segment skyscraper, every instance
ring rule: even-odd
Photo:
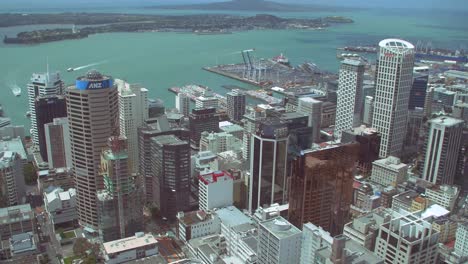
[[[358,158],[359,150],[359,144],[355,143],[348,144],[325,145],[320,148],[306,151],[292,162],[291,175],[289,194],[289,214],[288,218],[291,223],[298,227],[302,227],[304,223],[310,222],[323,228],[334,236],[342,233],[344,225],[350,220],[350,206],[352,202],[353,189],[352,187],[354,178],[355,164]]]
[[[50,169],[57,168],[61,168],[65,167],[70,168],[72,165],[71,157],[70,134],[69,129],[68,118],[54,118],[53,122],[44,125],[45,131],[45,137],[47,153],[48,161]]]
[[[227,99],[227,109],[228,115],[230,119],[236,121],[240,121],[243,117],[245,113],[246,105],[246,97],[244,93],[243,93],[239,90],[232,90],[231,92],[227,93],[226,97]]]
[[[21,157],[18,153],[11,151],[1,151],[0,154],[0,207],[7,207],[15,205],[22,204],[25,196],[25,186],[23,168],[23,161]]]
[[[76,80],[75,85],[67,88],[67,115],[69,119],[70,137],[72,160],[72,170],[75,180],[77,194],[79,222],[82,226],[97,229],[98,223],[96,192],[103,188],[103,179],[98,175],[102,150],[106,148],[108,139],[111,135],[119,133],[118,126],[119,122],[118,115],[118,89],[113,83],[113,79],[109,76],[103,75],[96,71],[90,71],[84,76],[80,77]]]
[[[183,116],[188,117],[190,112],[190,98],[185,94],[181,92],[176,95],[176,101],[175,105],[177,109],[178,109],[180,114],[185,115]]]
[[[428,88],[428,75],[422,74],[415,74],[410,94],[409,104],[408,106],[409,110],[413,110],[416,108],[424,108],[426,100],[426,95]]]
[[[136,178],[132,174],[128,159],[127,146],[126,138],[122,136],[109,138],[108,144],[108,148],[102,152],[101,156],[100,175],[103,179],[104,183],[104,189],[97,191],[98,207],[99,233],[102,241],[106,242],[132,236],[137,232],[143,231],[143,221],[142,217],[143,209],[141,199],[141,189],[136,182]]]
[[[45,128],[45,124],[53,122],[54,118],[61,118],[67,116],[66,107],[66,102],[65,98],[61,95],[47,95],[45,96],[40,96],[36,97],[35,104],[36,113],[37,135],[40,153],[44,161],[48,161],[47,149],[46,144]]]
[[[190,147],[188,141],[183,141],[173,135],[166,135],[153,138],[151,143],[152,167],[154,178],[154,191],[155,195],[154,200],[156,205],[160,210],[161,215],[168,218],[175,219],[177,212],[188,210],[190,199],[190,165]]]
[[[464,121],[450,117],[446,116],[433,119],[429,121],[429,132],[426,141],[426,149],[424,161],[423,178],[427,181],[440,185],[445,184],[453,184],[455,176],[457,173],[460,151],[462,146],[462,140]]]
[[[211,91],[207,90],[205,90],[202,95],[202,96],[197,97],[195,100],[195,108],[198,109],[214,108],[217,109],[219,105],[219,101],[217,97],[215,97]]]
[[[309,126],[313,128],[313,133],[312,138],[313,142],[318,142],[320,138],[321,123],[322,117],[322,102],[313,98],[309,97],[303,97],[299,99],[298,107],[297,112],[308,115],[309,117]]]
[[[399,156],[402,149],[406,133],[408,105],[413,78],[414,54],[414,46],[410,43],[406,41],[397,39],[387,39],[379,42],[379,52],[377,61],[376,78],[376,89],[372,125],[381,135],[380,157],[384,158],[390,155]]]
[[[189,116],[190,128],[190,143],[192,148],[198,149],[202,132],[219,132],[219,117],[216,113],[216,108],[207,108],[205,109],[193,109]]]
[[[128,153],[131,172],[137,172],[139,163],[137,128],[141,126],[148,117],[149,114],[148,109],[148,98],[147,96],[148,90],[138,85],[127,83],[121,80],[116,80],[119,92],[119,113],[120,135],[127,137],[128,147]]]
[[[345,59],[341,64],[339,75],[338,91],[337,98],[337,110],[334,134],[336,138],[340,139],[342,131],[349,130],[360,125],[361,120],[363,77],[365,68],[364,63],[359,60],[355,60]]]
[[[58,95],[63,94],[64,87],[64,83],[61,79],[59,72],[51,73],[48,70],[47,73],[34,73],[31,78],[31,81],[28,85],[28,99],[29,109],[31,116],[31,136],[33,143],[38,145],[39,141],[37,127],[36,116],[35,101],[36,97],[46,95]]]

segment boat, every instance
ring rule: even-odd
[[[13,94],[18,97],[21,95],[21,89],[18,85],[14,85],[12,89],[11,89]]]
[[[74,68],[69,68],[68,67],[67,72],[73,72],[74,70]]]
[[[29,111],[27,111],[25,115],[28,119],[29,118],[31,117],[31,112]]]
[[[271,59],[275,62],[285,65],[290,66],[290,62],[288,58],[282,53],[280,55],[273,58]]]

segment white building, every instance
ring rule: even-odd
[[[282,217],[279,217],[259,223],[258,254],[258,264],[272,264],[295,263],[300,263],[301,251],[301,246],[302,232]]]
[[[346,224],[344,227],[343,235],[344,235],[350,238],[360,245],[366,248],[371,251],[374,251],[375,242],[378,232],[380,225],[389,220],[390,215],[384,210],[382,211],[377,211],[371,212],[363,216],[353,219],[353,221]]]
[[[457,199],[460,192],[459,188],[456,186],[447,185],[443,185],[441,186],[437,185],[430,188],[426,188],[425,193],[427,199],[432,202],[446,208],[446,209],[451,211],[454,207]]]
[[[22,204],[26,194],[26,188],[24,178],[23,168],[24,164],[20,154],[12,151],[0,151],[0,197],[2,198],[2,202],[4,207]],[[2,146],[0,141],[0,150]]]
[[[185,94],[181,92],[176,95],[176,99],[175,106],[177,110],[178,108],[179,113],[185,116],[186,117],[188,117],[190,112],[190,98]]]
[[[303,97],[299,98],[297,112],[305,114],[309,116],[309,122],[308,126],[311,126],[313,129],[313,142],[319,141],[320,135],[321,124],[322,114],[322,106],[323,102],[310,97]]]
[[[201,175],[198,177],[199,181],[199,209],[207,211],[217,208],[221,208],[233,205],[233,183],[234,179],[229,173],[220,171],[210,173]]]
[[[117,85],[119,93],[119,115],[120,135],[127,138],[129,162],[131,171],[136,173],[138,170],[139,161],[138,148],[138,127],[142,126],[144,122],[148,117],[148,90],[138,85],[128,83],[122,80],[116,79],[115,82]]]
[[[220,219],[216,217],[212,214],[202,210],[197,211],[187,212],[179,212],[177,215],[178,222],[177,229],[177,235],[180,240],[187,242],[192,239],[220,233],[221,231],[221,224]]]
[[[432,224],[423,219],[417,212],[413,214],[408,212],[400,213],[394,212],[391,218],[379,226],[379,230],[374,251],[377,255],[385,260],[385,263],[418,263],[433,264],[437,263],[437,249],[439,233],[432,228]]]
[[[344,59],[341,63],[339,74],[337,97],[337,107],[335,124],[334,137],[340,139],[342,131],[345,131],[361,125],[362,92],[365,67],[364,63],[359,60]]]
[[[424,162],[423,179],[429,182],[440,185],[445,184],[453,184],[455,175],[457,171],[457,166],[459,159],[460,150],[462,146],[462,137],[464,124],[463,120],[453,118],[446,116],[438,117],[429,121],[430,126],[428,136],[426,140],[426,150]]]
[[[141,259],[157,255],[158,253],[158,242],[152,234],[136,233],[135,236],[107,242],[103,244],[103,251],[106,264],[117,264],[139,259]]]
[[[68,189],[70,190],[65,191],[61,188],[57,188],[49,193],[44,193],[44,200],[45,210],[47,213],[49,218],[54,225],[59,224],[71,222],[77,220],[78,216],[76,206],[76,190],[73,188]]]
[[[466,258],[468,261],[468,222],[462,222],[464,223],[459,223],[458,226],[456,233],[455,248],[455,254],[459,256],[461,258]]]
[[[61,79],[59,72],[50,73],[48,70],[46,73],[34,73],[31,78],[30,82],[27,87],[28,87],[28,99],[29,109],[31,116],[30,118],[31,122],[31,128],[30,130],[33,143],[37,145],[39,144],[35,105],[35,101],[36,97],[40,96],[51,95],[56,95],[63,94],[64,90],[64,83]]]
[[[396,186],[400,183],[404,182],[407,178],[408,166],[400,161],[397,157],[390,156],[386,158],[374,161],[372,168],[371,181],[372,181],[383,186]]]
[[[242,141],[233,135],[229,133],[225,132],[214,133],[205,131],[206,132],[202,132],[200,140],[200,151],[210,151],[214,154],[216,154],[227,151],[241,151]]]
[[[371,125],[372,123],[373,114],[374,102],[374,98],[371,96],[366,96],[364,104],[363,115],[363,123],[367,125]]]
[[[197,97],[195,100],[195,108],[199,109],[208,108],[213,108],[217,109],[219,105],[219,99],[214,96],[213,96],[212,92],[208,91],[205,90],[202,96]]]
[[[53,122],[44,125],[45,131],[45,135],[47,154],[48,159],[49,169],[60,168],[70,168],[72,164],[71,163],[71,153],[70,136],[69,129],[68,118],[54,118]]]
[[[384,158],[390,155],[399,156],[402,149],[404,140],[406,136],[407,119],[409,98],[413,80],[414,54],[414,46],[410,43],[406,41],[397,39],[386,39],[379,43],[380,50],[377,59],[377,70],[375,98],[372,125],[381,135],[381,142],[379,156]]]
[[[315,255],[316,251],[324,247],[331,247],[333,240],[329,232],[327,232],[320,227],[318,227],[311,223],[307,223],[303,225],[302,236],[301,253],[300,264],[307,264],[314,263],[315,259]]]

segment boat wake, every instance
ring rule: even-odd
[[[85,65],[74,68],[73,67],[73,71],[76,71],[84,69],[95,66],[101,65],[108,62],[109,61],[106,60],[98,62]]]

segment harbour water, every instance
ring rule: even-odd
[[[434,47],[468,49],[468,17],[460,12],[437,12],[402,10],[374,10],[370,9],[331,13],[291,13],[275,14],[280,16],[311,17],[337,15],[350,17],[356,20],[354,24],[337,25],[322,31],[304,30],[276,31],[272,30],[241,32],[234,32],[234,34],[204,35],[169,33],[117,33],[93,35],[86,39],[65,41],[26,46],[0,44],[0,101],[7,115],[13,119],[13,123],[29,126],[29,122],[25,115],[27,108],[27,99],[26,86],[32,73],[46,71],[46,62],[48,57],[50,69],[59,70],[68,85],[87,70],[67,73],[66,69],[101,61],[107,62],[94,67],[98,70],[133,83],[140,83],[149,89],[150,97],[163,99],[167,107],[174,107],[174,95],[166,89],[173,86],[181,86],[192,83],[208,86],[216,92],[223,94],[227,92],[221,85],[237,85],[245,87],[246,84],[201,70],[205,66],[212,66],[218,64],[239,63],[243,60],[237,52],[244,49],[256,48],[255,56],[268,58],[284,53],[294,65],[307,61],[315,63],[322,69],[336,72],[340,63],[336,59],[336,48],[348,45],[364,45],[375,44],[383,38],[394,37],[404,38],[410,41],[431,41]],[[195,13],[200,11],[166,11],[134,9],[116,9],[111,12],[147,12],[169,14]],[[0,28],[0,36],[11,35],[24,30],[42,28],[42,26],[22,26],[24,27]],[[10,86],[13,82],[23,89],[22,97],[14,97]],[[239,13],[235,14],[253,15],[251,13]],[[66,10],[54,10],[60,12]],[[97,12],[104,10],[93,10]],[[22,10],[12,10],[18,12]]]

